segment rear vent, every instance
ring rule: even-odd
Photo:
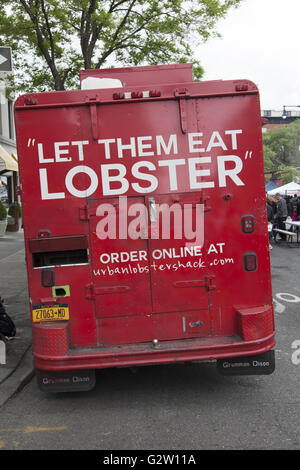
[[[33,253],[33,266],[36,267],[54,266],[61,265],[84,264],[88,263],[87,249],[81,249],[77,250],[71,250],[59,251],[47,252]]]
[[[34,267],[41,267],[76,264],[84,264],[88,263],[88,243],[86,235],[75,235],[55,237],[47,236],[34,239],[29,239],[29,249],[32,254]]]

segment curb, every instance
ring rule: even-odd
[[[24,353],[21,359],[11,374],[1,383],[0,392],[0,408],[7,403],[10,398],[11,398],[23,389],[31,380],[35,374],[32,357],[32,348],[31,343]]]

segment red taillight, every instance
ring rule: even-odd
[[[246,84],[239,84],[241,85],[236,85],[235,90],[238,91],[247,91],[248,89],[248,85]]]
[[[131,97],[135,99],[136,98],[143,98],[143,92],[132,92],[131,95]]]
[[[115,100],[128,99],[147,98],[160,97],[162,93],[158,90],[148,90],[146,91],[133,91],[125,92],[117,93],[119,92],[113,93],[113,99]]]
[[[114,93],[113,95],[113,99],[116,100],[123,99],[125,98],[125,94],[123,93]]]
[[[242,231],[245,233],[253,233],[255,228],[254,217],[253,215],[244,215],[242,218]]]
[[[263,306],[259,307],[254,307],[237,310],[238,327],[239,335],[244,341],[248,341],[255,340],[268,336],[274,332],[274,319],[273,310],[271,306]]]
[[[47,323],[43,324],[43,323],[33,325],[32,333],[33,335],[33,350],[35,354],[43,355],[48,356],[62,356],[67,354],[68,350],[68,322],[63,322],[59,324],[55,323],[51,324]]]
[[[55,278],[54,271],[51,269],[43,269],[41,273],[41,282],[43,287],[53,287],[55,284]]]
[[[255,253],[246,253],[244,256],[244,267],[246,271],[256,271],[257,269],[257,257]]]
[[[159,97],[161,96],[161,92],[157,90],[152,90],[149,92],[149,96],[152,97]]]
[[[27,105],[36,105],[37,103],[37,99],[33,97],[27,96],[24,99],[24,104]]]

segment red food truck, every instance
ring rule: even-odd
[[[40,388],[47,391],[88,390],[95,385],[95,369],[206,360],[216,360],[218,370],[224,374],[268,374],[274,371],[274,319],[270,271],[259,94],[256,86],[247,80],[193,82],[191,64],[169,65],[83,71],[81,75],[82,90],[26,94],[18,98],[15,104],[15,117],[32,326],[34,363]]]

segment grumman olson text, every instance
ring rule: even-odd
[[[229,180],[238,186],[245,186],[239,175],[243,169],[243,162],[238,149],[238,136],[244,132],[240,129],[224,130],[224,136],[216,130],[206,136],[201,132],[187,134],[186,147],[182,150],[178,148],[178,140],[176,134],[163,138],[163,136],[147,136],[129,137],[125,143],[121,138],[113,139],[99,139],[97,147],[93,146],[93,154],[91,156],[90,141],[69,141],[55,142],[47,146],[47,151],[41,142],[37,144],[37,158],[40,166],[39,175],[42,200],[57,199],[66,199],[66,189],[73,197],[84,198],[92,196],[107,196],[124,195],[131,191],[141,194],[148,194],[157,190],[176,191],[181,190],[180,185],[182,178],[187,178],[189,190],[197,190],[205,188],[226,187]],[[52,170],[63,163],[67,166],[63,181],[57,181],[57,173]],[[76,179],[83,175],[87,176],[85,186],[79,188],[76,184]],[[217,167],[215,181],[212,177],[212,167],[215,163]],[[92,156],[93,167],[85,165],[85,160],[91,161]],[[33,139],[28,139],[28,146],[34,146]],[[172,154],[172,158],[160,158]],[[110,163],[102,163],[109,159]],[[122,163],[126,159],[126,164]],[[132,159],[130,164],[128,159]]]

